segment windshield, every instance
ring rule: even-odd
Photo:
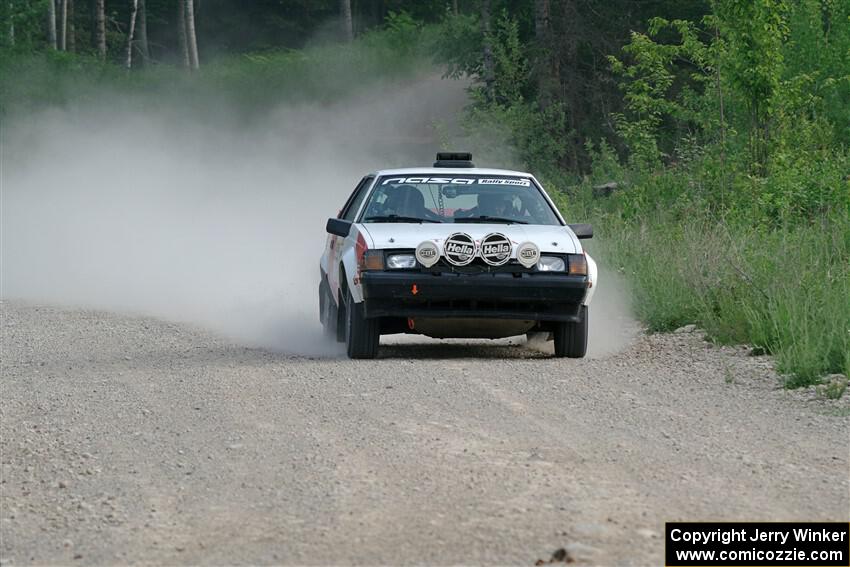
[[[528,177],[472,175],[459,174],[445,177],[414,176],[382,177],[378,179],[366,205],[360,221],[364,223],[383,222],[466,223],[561,225],[560,221],[540,190]]]

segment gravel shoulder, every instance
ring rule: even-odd
[[[385,347],[377,361],[295,357],[241,346],[199,329],[150,318],[2,302],[2,376],[0,380],[0,557],[3,564],[227,563],[368,564],[531,564],[564,546],[578,563],[662,565],[665,520],[850,520],[850,394],[837,401],[820,399],[812,390],[784,391],[768,357],[749,357],[744,349],[713,347],[697,333],[639,336],[622,351],[594,359],[557,361],[526,345],[400,341]]]

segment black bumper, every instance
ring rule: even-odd
[[[587,291],[588,281],[585,276],[569,276],[565,274],[513,273],[488,273],[474,274],[411,272],[363,272],[360,277],[365,303],[365,315],[370,318],[383,317],[484,318],[515,319],[542,321],[578,321],[580,305]]]

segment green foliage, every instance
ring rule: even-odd
[[[422,47],[420,36],[424,26],[407,12],[391,12],[386,17],[382,27],[365,32],[361,38],[361,42],[374,49],[389,48],[406,56],[417,53]],[[388,52],[381,55],[389,56]]]
[[[770,127],[769,120],[776,106],[775,95],[778,91],[784,68],[784,42],[788,34],[787,17],[790,8],[787,0],[715,0],[713,4],[715,17],[709,19],[719,32],[718,64],[724,71],[725,78],[743,102],[749,121],[749,144],[753,171],[763,173],[768,159],[768,145],[770,141]]]
[[[435,61],[446,68],[445,76],[457,79],[468,76],[479,77],[482,71],[482,48],[483,38],[480,32],[480,23],[476,14],[454,14],[451,10],[447,9],[434,37],[434,41],[431,50]]]
[[[793,387],[815,383],[821,375],[832,372],[850,373],[847,354],[850,350],[850,216],[825,219],[818,225],[777,230],[753,225],[734,218],[717,218],[696,212],[686,219],[658,210],[653,216],[629,220],[610,214],[600,216],[596,222],[605,229],[602,256],[625,274],[632,286],[634,310],[652,331],[669,331],[688,323],[696,323],[717,341],[724,343],[748,343],[758,346],[775,355],[778,370],[789,376],[786,386]]]
[[[608,57],[614,73],[623,79],[621,83],[627,113],[613,113],[618,132],[629,147],[632,164],[642,170],[650,171],[660,166],[662,159],[659,137],[665,121],[670,119],[685,122],[693,118],[688,98],[684,96],[676,98],[669,94],[676,81],[702,82],[708,71],[708,47],[698,39],[696,27],[692,23],[680,20],[669,22],[661,18],[655,18],[651,21],[648,34],[633,32],[631,42],[622,49],[630,62],[625,62],[613,56]],[[675,29],[681,40],[677,43],[660,43],[651,39],[670,28]],[[675,64],[683,60],[690,62],[695,70],[689,73],[678,73]],[[678,88],[684,95],[692,92],[683,85]]]
[[[848,383],[846,378],[831,381],[818,388],[819,393],[826,398],[836,400],[842,397],[847,389]]]
[[[483,82],[482,42],[479,18],[448,13],[439,29],[437,47],[438,60],[448,65],[448,75],[455,77],[470,75],[476,79],[470,89],[472,104],[463,122],[463,135],[451,143],[473,150],[479,162],[506,167],[534,170],[542,177],[552,180],[563,180],[563,173],[558,166],[565,152],[564,141],[557,134],[565,130],[566,119],[563,105],[556,103],[543,107],[525,97],[530,79],[529,48],[521,40],[518,21],[505,11],[494,22],[491,40],[495,70],[495,79],[491,100]],[[469,41],[470,37],[477,37],[477,41]]]
[[[824,23],[848,18],[850,7],[836,8],[834,3],[806,0],[791,7],[780,1],[716,1],[717,13],[704,19],[703,36],[711,38],[706,44],[699,39],[700,28],[688,22],[653,19],[647,35],[635,33],[625,49],[626,61],[611,57],[613,70],[621,77],[627,112],[614,115],[618,130],[628,146],[631,166],[638,172],[652,172],[665,163],[685,167],[692,174],[690,183],[658,193],[644,187],[627,203],[638,215],[647,201],[669,203],[688,194],[688,198],[696,196],[712,208],[752,211],[759,223],[815,218],[829,210],[845,210],[849,200],[846,182],[847,155],[836,143],[842,138],[848,105],[842,103],[834,110],[825,100],[844,101],[843,85],[850,84],[850,60],[840,55],[849,49],[843,28],[830,40]],[[824,68],[815,68],[799,55],[817,51]],[[654,39],[673,29],[679,41],[662,43]]]
[[[850,144],[850,3],[836,0],[797,0],[789,16],[789,36],[784,51],[785,67],[777,110],[782,115],[783,134],[793,134],[796,129],[795,118],[802,116],[812,123],[817,123],[825,135],[833,136],[836,141],[846,145]]]
[[[580,183],[561,169],[568,108],[536,104],[528,75],[529,50],[522,44],[516,23],[501,17],[494,26],[496,85],[492,101],[482,88],[481,45],[468,39],[478,25],[474,18],[447,20],[452,44],[465,46],[449,59],[453,75],[467,73],[475,79],[466,132],[474,151],[504,165],[528,167],[546,180],[559,205],[573,217],[594,218],[600,231],[599,259],[618,268],[631,283],[635,310],[651,331],[668,331],[688,323],[698,323],[718,343],[751,343],[773,353],[789,388],[814,383],[825,373],[850,371],[850,154],[843,144],[848,126],[845,78],[850,71],[846,25],[839,32],[834,23],[847,20],[846,3],[812,0],[791,4],[781,0],[717,0],[713,14],[699,22],[653,18],[645,32],[634,32],[621,54],[608,59],[622,89],[624,110],[611,115],[629,156],[625,166],[607,140],[584,144],[593,165],[590,176]],[[617,181],[615,196],[600,202],[592,196],[592,185]]]
[[[522,90],[529,78],[529,66],[524,46],[521,42],[519,36],[519,27],[517,21],[504,12],[502,16],[497,20],[493,37],[492,46],[495,65],[495,83],[494,90],[495,100],[505,106],[513,106],[523,104]]]
[[[138,105],[160,106],[165,98],[172,104],[204,108],[217,106],[195,104],[198,100],[225,99],[230,107],[242,112],[241,118],[260,117],[284,100],[335,101],[365,88],[375,88],[381,81],[411,75],[428,66],[428,59],[423,50],[430,42],[428,28],[415,23],[407,16],[400,14],[389,17],[387,27],[367,31],[351,45],[327,44],[303,50],[281,50],[222,57],[206,65],[192,76],[172,66],[155,66],[130,73],[114,64],[102,62],[91,56],[46,50],[27,53],[9,49],[0,49],[0,113],[19,113],[114,93],[126,101],[135,100]]]
[[[30,49],[46,45],[46,40],[44,30],[45,15],[47,11],[47,0],[8,0],[0,3],[0,47],[23,49]]]

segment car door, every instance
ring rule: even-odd
[[[346,248],[345,244],[346,238],[334,235],[328,235],[327,248],[327,272],[328,282],[333,298],[339,298],[339,260]],[[363,202],[374,179],[374,175],[367,175],[360,181],[344,205],[337,218],[353,222]]]

